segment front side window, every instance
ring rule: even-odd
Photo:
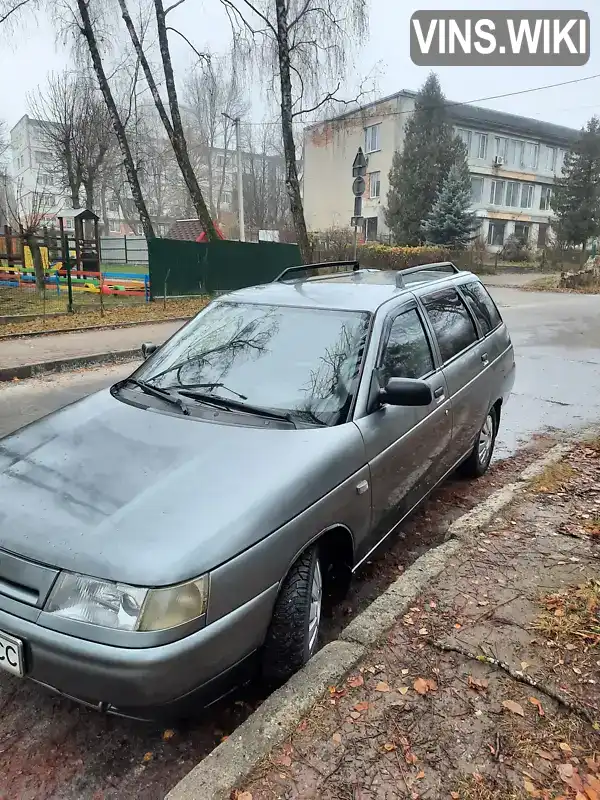
[[[385,385],[390,378],[397,377],[419,379],[433,371],[434,364],[429,342],[417,311],[413,309],[397,315],[392,324],[388,340],[384,349],[381,361],[380,378],[381,385]]]
[[[365,127],[365,149],[367,153],[378,151],[380,148],[380,124]]]
[[[346,421],[357,387],[370,318],[369,313],[216,301],[209,305],[139,369],[135,377],[156,387],[173,391],[185,388],[279,412],[292,414],[295,419],[309,423],[333,425]]]
[[[482,284],[478,282],[474,282],[460,286],[463,292],[468,306],[478,321],[482,329],[484,335],[493,330],[501,324],[502,320],[494,302]]]
[[[438,343],[443,362],[446,362],[478,340],[476,328],[466,306],[455,289],[444,289],[423,299],[424,304],[433,327]]]

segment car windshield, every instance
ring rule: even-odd
[[[357,387],[360,366],[365,346],[370,317],[369,313],[216,301],[212,303],[143,365],[135,374],[136,379],[161,389],[182,390],[238,402],[238,408],[243,404],[292,415],[296,420],[314,424],[335,425],[346,421]]]

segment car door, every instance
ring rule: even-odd
[[[414,301],[390,313],[383,328],[376,365],[372,377],[372,395],[392,377],[401,377],[425,380],[432,388],[433,401],[427,407],[404,407],[374,404],[370,413],[356,421],[364,440],[371,476],[372,502],[372,520],[371,533],[360,546],[359,558],[370,552],[433,487],[443,474],[439,458],[451,442],[451,417],[446,382],[443,374],[437,366],[429,334],[423,322],[422,312]]]
[[[452,406],[452,446],[448,452],[454,463],[470,451],[489,410],[489,393],[485,377],[485,368],[489,360],[483,348],[475,322],[465,303],[454,286],[448,286],[420,297],[437,343]]]

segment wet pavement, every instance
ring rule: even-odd
[[[8,800],[150,800],[162,798],[168,788],[239,723],[260,699],[254,690],[247,690],[211,711],[203,720],[173,732],[160,727],[104,717],[61,698],[50,696],[37,686],[0,675],[0,798]],[[600,296],[528,293],[506,288],[491,289],[510,328],[516,351],[518,373],[513,398],[507,407],[498,444],[499,457],[513,453],[534,434],[549,428],[573,429],[600,417],[597,400],[600,390]],[[448,513],[457,514],[476,501],[477,496],[511,479],[512,467],[498,465],[469,493],[468,486],[451,483],[441,489],[408,523],[392,548],[366,567],[332,627],[332,635],[354,611],[378,593],[384,584],[425,549],[436,544]],[[65,374],[0,386],[0,435],[123,377],[136,365],[120,365]]]

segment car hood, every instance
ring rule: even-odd
[[[263,538],[316,501],[365,464],[364,446],[358,429],[352,423],[332,428],[276,429],[228,425],[133,407],[120,401],[104,390],[57,412],[0,441],[0,548],[48,565],[130,584],[157,586],[178,582],[212,569]]]

